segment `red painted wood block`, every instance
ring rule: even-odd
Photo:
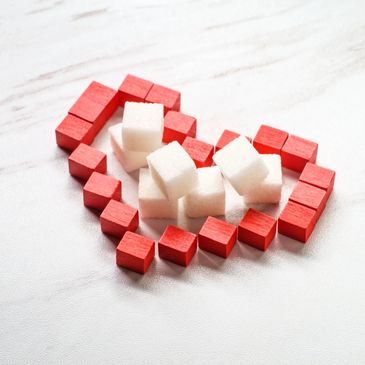
[[[214,151],[214,146],[205,142],[197,140],[193,138],[188,136],[183,142],[182,146],[185,150],[190,156],[194,162],[197,168],[206,167],[211,166],[213,161],[212,159]]]
[[[145,100],[146,102],[155,103],[159,103],[164,105],[164,115],[170,110],[176,111],[180,111],[180,101],[181,99],[180,92],[171,89],[157,84],[154,84],[150,90]]]
[[[100,217],[101,228],[102,232],[116,237],[122,237],[128,231],[134,231],[138,228],[139,222],[139,217],[138,210],[130,206],[119,201],[114,200],[110,200],[109,202],[103,211]]]
[[[253,141],[253,144],[257,151],[262,154],[280,154],[283,147],[289,135],[288,133],[279,129],[275,128],[265,125],[261,125]]]
[[[85,144],[81,143],[71,154],[68,159],[69,169],[70,174],[75,177],[85,180],[89,179],[89,178],[94,171],[101,173],[105,173],[107,169],[107,161],[106,154],[100,151],[95,148]]]
[[[335,171],[316,165],[312,163],[307,163],[304,169],[299,178],[299,181],[312,185],[325,190],[326,192],[326,197],[328,201],[328,199],[332,191],[334,186],[335,176]]]
[[[75,116],[68,114],[57,127],[55,131],[56,137],[56,141],[59,147],[63,148],[67,150],[72,151],[81,143],[88,144],[88,145],[92,143],[95,137],[93,125]]]
[[[201,249],[225,258],[229,255],[232,250],[237,239],[237,227],[234,225],[220,220],[213,217],[209,216],[206,220],[201,229],[198,235],[199,247]]]
[[[303,242],[305,243],[310,236],[315,226],[316,222],[316,211],[312,209],[291,201],[288,201],[278,220],[278,232],[281,234]]]
[[[93,124],[95,136],[99,132],[106,122],[116,110],[118,106],[118,92],[115,90],[97,82],[93,81],[74,104],[69,111],[69,113]]]
[[[264,251],[266,251],[275,236],[277,223],[275,219],[272,217],[263,213],[250,208],[242,219],[238,227],[238,240],[258,249]]]
[[[168,260],[182,266],[188,266],[195,253],[197,249],[197,236],[194,234],[172,225],[168,225],[158,243],[158,247],[159,255],[162,259]]]
[[[326,206],[327,200],[327,195],[325,190],[316,187],[303,182],[299,181],[296,185],[292,193],[289,198],[289,200],[305,206],[313,209],[317,212],[316,217],[317,221]]]
[[[194,138],[196,134],[196,130],[197,122],[196,118],[179,112],[173,111],[168,111],[164,119],[164,123],[163,142],[167,143],[171,142],[175,140],[182,144],[186,137],[189,136]]]
[[[237,133],[229,130],[224,130],[215,146],[215,152],[217,152],[229,143],[241,135]],[[251,143],[252,143],[252,139],[251,138],[246,136],[247,140]]]
[[[99,210],[103,210],[112,198],[113,199],[119,201],[121,200],[121,188],[122,184],[121,181],[114,178],[97,172],[93,172],[83,188],[84,205],[90,208],[93,208]]]
[[[318,149],[318,144],[302,138],[292,135],[291,134],[288,138],[281,151],[281,155],[282,165],[284,167],[298,172],[302,172],[305,166],[309,162],[315,162],[316,160]]]
[[[119,106],[124,107],[126,101],[131,102],[144,102],[147,95],[151,88],[152,88],[153,84],[152,82],[132,75],[128,74],[119,88],[118,93],[119,91]]]
[[[153,260],[155,254],[154,241],[141,235],[135,233],[128,230],[124,235],[117,247],[116,252],[116,264],[120,266],[136,272],[142,274],[146,273],[150,265]]]

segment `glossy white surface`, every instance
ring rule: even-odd
[[[184,364],[364,364],[365,315],[364,264],[365,171],[364,166],[365,4],[363,0],[278,1],[123,1],[5,1],[1,3],[0,22],[1,57],[0,184],[1,207],[0,214],[0,364]],[[92,79],[117,88],[128,71],[182,91],[182,112],[198,117],[198,137],[214,144],[225,127],[253,137],[262,121],[319,143],[318,163],[337,170],[335,190],[307,246],[283,237],[277,237],[266,254],[238,243],[227,261],[199,251],[187,270],[157,259],[144,277],[117,268],[114,263],[115,242],[101,234],[97,216],[82,206],[81,184],[68,175],[66,153],[56,148],[54,130],[72,104]],[[93,144],[108,153],[109,172],[123,180],[124,200],[137,207],[137,173],[125,174],[110,149],[106,128],[120,121],[120,110]],[[229,221],[238,223],[243,213],[241,199],[228,191]],[[164,228],[165,222],[145,220],[140,232],[157,239]],[[298,174],[284,172],[283,202],[287,197]],[[203,220],[190,221],[180,216],[179,225],[197,232]],[[283,207],[266,209],[274,215]]]

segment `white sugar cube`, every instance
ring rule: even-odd
[[[184,149],[178,142],[175,141],[153,152],[146,158],[151,171],[152,176],[163,192],[167,195],[170,200],[175,200],[189,193],[192,189],[196,187],[198,183],[198,179],[196,167],[192,159]]]
[[[211,167],[201,168],[197,170],[199,183],[198,186],[183,198],[186,215],[193,218],[208,216],[225,215],[225,191],[222,176],[218,166]]]
[[[111,144],[113,150],[117,158],[124,168],[126,172],[130,172],[142,167],[147,166],[147,162],[146,158],[149,152],[131,151],[124,149],[122,141],[122,122],[109,128],[108,132],[109,132]]]
[[[235,139],[213,155],[213,160],[220,169],[224,176],[231,184],[240,195],[243,195],[262,181],[268,174],[268,170],[262,157],[243,135]]]
[[[281,197],[282,181],[282,175],[281,160],[280,155],[274,154],[269,154],[265,155],[261,155],[269,171],[269,173],[265,179],[259,184],[254,188],[247,193],[244,197],[245,203],[276,203],[280,202]]]
[[[126,102],[124,108],[122,128],[122,137],[123,145],[126,150],[137,151],[151,152],[162,146],[163,124],[163,105],[161,104],[146,103]]]
[[[178,201],[176,200],[170,201],[161,190],[153,179],[148,168],[141,168],[139,174],[138,198],[139,202],[139,212],[141,217],[146,218],[167,218],[176,219],[178,210]]]

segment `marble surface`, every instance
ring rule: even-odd
[[[365,169],[364,165],[365,2],[336,0],[316,1],[293,0],[235,1],[75,1],[67,0],[5,1],[1,3],[0,24],[1,57],[0,184],[1,205],[0,216],[0,364],[364,364],[365,312],[364,263]],[[198,138],[214,143],[224,127],[253,135],[262,121],[319,142],[318,162],[337,171],[336,187],[325,212],[307,246],[278,235],[268,253],[264,254],[238,243],[227,261],[199,252],[187,270],[157,259],[144,277],[117,268],[114,263],[115,241],[101,234],[97,216],[82,206],[81,185],[68,175],[66,153],[55,146],[54,130],[76,98],[93,79],[117,88],[126,73],[133,73],[180,90],[182,94],[182,111],[198,117]],[[125,201],[136,206],[136,174],[125,174],[111,152],[104,129],[93,145],[108,152],[109,173],[122,178]],[[239,197],[229,191],[228,221],[238,222],[245,209]],[[141,224],[141,232],[157,240],[166,222],[147,220]],[[277,216],[298,176],[286,171],[282,206],[263,209]],[[180,215],[178,224],[197,232],[202,220],[190,221]],[[120,122],[121,110],[107,124]]]

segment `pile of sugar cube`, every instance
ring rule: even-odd
[[[196,139],[197,119],[180,111],[181,97],[177,91],[135,76],[127,75],[119,89],[115,90],[99,83],[92,82],[71,108],[66,116],[56,129],[56,141],[60,147],[71,152],[68,161],[70,174],[86,183],[83,188],[84,205],[100,212],[101,229],[104,233],[122,238],[116,250],[116,264],[140,273],[146,272],[155,255],[154,241],[134,231],[138,230],[140,218],[177,219],[179,200],[182,200],[185,213],[190,218],[207,217],[198,235],[173,225],[168,225],[157,245],[160,258],[185,266],[189,264],[198,248],[222,257],[227,258],[237,240],[264,251],[269,247],[277,231],[281,234],[303,242],[308,240],[327,203],[334,186],[335,171],[315,165],[319,144],[267,125],[261,125],[254,139],[229,130],[224,130],[215,145]],[[95,137],[118,107],[124,108],[122,122],[109,128],[111,147],[126,172],[139,170],[138,193],[139,209],[122,202],[122,181],[107,175],[107,155],[91,146]],[[280,203],[282,186],[282,167],[301,173],[298,182],[278,220],[251,207],[243,217],[238,227],[217,217],[224,216],[226,201],[225,185],[230,184],[246,204],[259,203]]]

